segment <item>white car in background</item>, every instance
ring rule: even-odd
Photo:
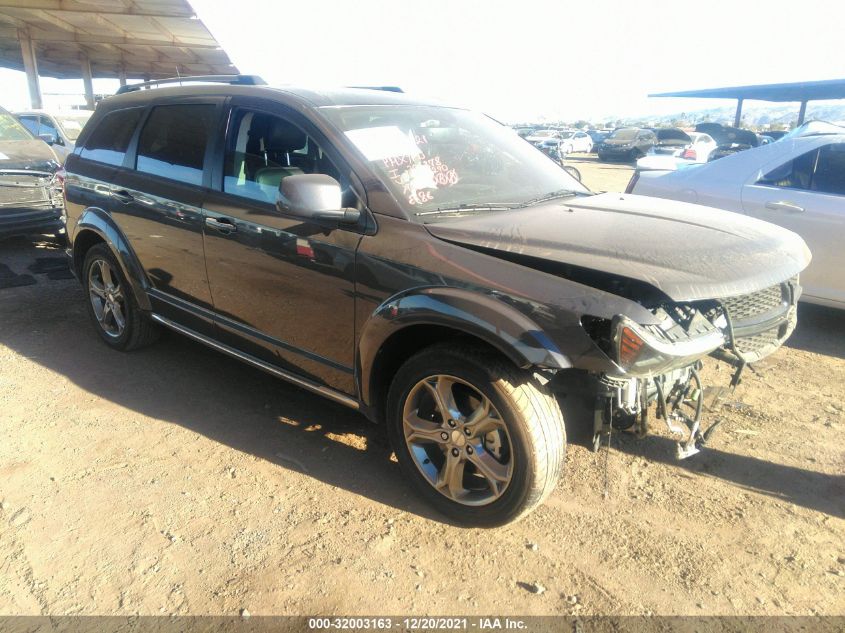
[[[20,122],[32,133],[46,142],[52,147],[57,156],[63,163],[65,159],[74,149],[76,140],[93,111],[87,110],[57,110],[53,111],[39,110],[14,112]]]
[[[560,132],[561,146],[565,154],[576,152],[588,153],[592,150],[593,144],[592,138],[585,132],[578,130],[565,130]]]
[[[842,133],[810,135],[790,138],[734,154],[713,162],[702,164],[671,165],[667,162],[662,169],[637,169],[628,186],[627,192],[706,205],[744,214],[776,224],[793,231],[803,238],[812,252],[812,262],[802,274],[803,301],[845,309],[845,128]]]
[[[548,129],[543,129],[541,130],[536,130],[529,135],[525,137],[525,140],[535,145],[551,140],[560,138],[561,134],[560,130]]]
[[[718,143],[708,134],[697,132],[684,132],[680,130],[676,130],[677,143],[659,143],[650,150],[647,155],[637,160],[637,170],[673,170],[679,165],[693,163],[704,163],[708,161],[713,151],[718,147]]]

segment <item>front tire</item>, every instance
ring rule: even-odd
[[[112,348],[123,351],[127,351],[146,346],[154,342],[159,337],[159,328],[143,315],[136,302],[131,288],[110,248],[105,244],[97,244],[87,252],[83,265],[82,278],[87,298],[87,306],[88,312],[101,339]]]
[[[399,369],[390,388],[387,405],[388,434],[402,470],[422,496],[441,513],[463,525],[487,527],[502,525],[519,519],[543,501],[556,486],[564,460],[566,440],[563,418],[554,396],[539,385],[530,373],[519,369],[501,357],[472,346],[436,345],[422,351],[412,357]]]

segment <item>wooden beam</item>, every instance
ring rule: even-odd
[[[0,8],[31,9],[45,10],[57,12],[68,13],[137,15],[141,16],[189,18],[195,17],[195,13],[191,10],[177,8],[169,9],[147,9],[134,3],[122,6],[97,5],[94,9],[91,4],[69,0],[0,0]]]
[[[40,42],[73,42],[89,44],[135,45],[180,48],[203,49],[220,49],[219,45],[212,40],[207,43],[187,43],[173,39],[163,40],[152,38],[138,38],[134,36],[111,36],[98,33],[68,32],[55,32],[29,28],[31,39]],[[14,28],[0,27],[0,40],[9,39],[17,41],[17,34]],[[27,28],[27,23],[20,20],[20,28]],[[1,21],[4,14],[0,14]]]

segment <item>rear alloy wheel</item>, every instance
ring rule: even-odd
[[[402,469],[426,499],[442,513],[465,525],[496,526],[518,519],[540,503],[553,489],[559,476],[565,448],[565,437],[561,412],[553,396],[542,389],[529,373],[520,370],[503,359],[475,348],[438,345],[422,351],[407,361],[395,376],[388,399],[389,435]]]
[[[159,334],[159,328],[143,316],[135,301],[134,296],[125,277],[109,247],[104,244],[97,244],[87,252],[83,266],[83,280],[88,300],[87,305],[89,313],[101,338],[111,347],[126,351],[145,346],[155,341]]]

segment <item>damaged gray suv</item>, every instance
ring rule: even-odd
[[[711,354],[741,369],[775,351],[795,328],[799,273],[811,258],[803,240],[789,231],[735,214],[664,200],[614,193],[594,195],[544,155],[488,116],[419,101],[391,92],[357,89],[322,92],[265,86],[257,77],[184,79],[179,87],[126,88],[100,104],[66,163],[67,230],[72,267],[84,287],[90,317],[103,342],[117,350],[131,350],[153,342],[163,326],[358,411],[386,428],[402,470],[419,493],[444,514],[464,524],[492,526],[515,520],[542,502],[559,480],[567,436],[559,402],[564,395],[589,401],[596,443],[616,426],[645,428],[647,410],[687,430],[678,454],[692,455],[707,437],[701,428],[700,360]]]

